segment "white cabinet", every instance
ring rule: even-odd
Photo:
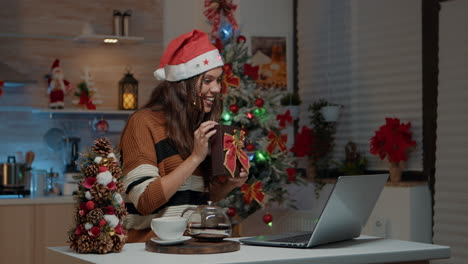
[[[420,185],[398,186],[386,186],[383,191],[363,231],[364,234],[394,239],[405,240],[426,243],[432,243],[432,213],[431,196],[429,188],[427,184],[418,184]]]

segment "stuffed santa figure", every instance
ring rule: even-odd
[[[60,66],[60,61],[56,58],[51,68],[50,76],[48,79],[48,88],[47,93],[48,91],[49,99],[50,103],[49,104],[50,108],[55,109],[64,109],[64,97],[66,93],[70,92],[72,88],[69,82],[64,79],[63,72]]]

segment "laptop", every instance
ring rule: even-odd
[[[320,245],[348,240],[359,237],[362,229],[366,223],[389,176],[388,174],[376,174],[370,175],[339,176],[318,219],[311,219],[311,231],[306,232],[259,236],[244,238],[238,240],[244,244],[253,245],[304,248],[308,248]]]

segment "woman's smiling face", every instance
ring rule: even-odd
[[[213,104],[216,97],[221,91],[221,80],[223,71],[221,66],[210,70],[201,76],[202,80],[197,83],[201,83],[201,87],[199,95],[203,101],[203,109],[205,113],[211,112],[212,110]]]

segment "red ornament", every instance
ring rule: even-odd
[[[94,127],[95,129],[95,131],[102,133],[106,133],[109,129],[109,125],[107,121],[103,119],[102,119],[96,123]]]
[[[232,104],[229,108],[230,111],[236,114],[237,114],[239,110],[239,106],[236,104]]]
[[[78,225],[76,229],[75,230],[75,234],[79,236],[80,235],[85,231],[85,227],[84,229],[83,225]]]
[[[236,214],[236,209],[231,207],[230,207],[227,212],[227,215],[230,217],[234,217]]]
[[[86,204],[86,209],[89,210],[93,210],[95,205],[96,204],[92,201],[88,201]]]
[[[251,143],[249,143],[248,145],[247,143],[246,150],[250,152],[250,151],[254,151],[255,149],[255,145]]]
[[[114,181],[112,181],[108,184],[107,185],[108,189],[111,190],[115,190],[116,189],[116,185]]]
[[[263,216],[263,222],[266,224],[270,224],[268,223],[272,222],[273,218],[271,214],[267,213]]]
[[[249,112],[245,114],[247,115],[246,116],[250,119],[251,119],[255,116],[251,113]]]
[[[93,226],[88,232],[88,233],[91,237],[95,237],[99,235],[101,231],[101,229],[97,226]]]
[[[258,107],[263,107],[264,105],[264,100],[260,98],[257,98],[255,101],[255,105]]]
[[[245,128],[241,128],[242,133],[243,131],[244,136],[247,135],[247,130]]]
[[[239,35],[237,38],[237,43],[245,43],[246,41],[246,37],[242,35]]]
[[[94,185],[97,180],[96,177],[86,177],[85,181],[84,179],[83,185],[85,188],[89,189]]]
[[[104,219],[103,219],[99,222],[99,226],[101,226],[101,227],[105,225],[106,225],[107,221]]]
[[[113,206],[107,206],[106,209],[106,214],[112,215],[115,214],[115,210]]]

